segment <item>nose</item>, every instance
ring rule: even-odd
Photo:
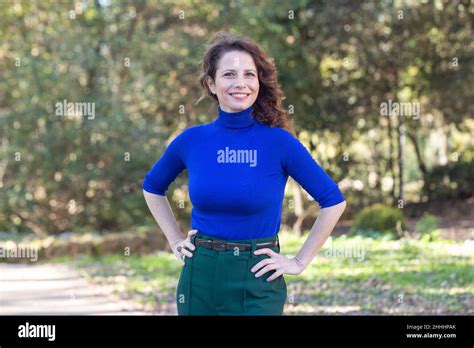
[[[245,87],[244,79],[243,76],[239,75],[238,76],[235,83],[235,87]]]

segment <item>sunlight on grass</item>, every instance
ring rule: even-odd
[[[330,237],[308,268],[301,275],[284,275],[288,285],[288,298],[285,311],[289,314],[330,313],[379,314],[452,313],[473,313],[474,289],[474,257],[472,241],[458,242],[439,240],[430,242],[410,239],[394,240],[387,238],[376,239],[359,236],[349,237],[343,236],[338,238]],[[109,255],[98,258],[83,256],[70,261],[93,281],[100,283],[116,285],[117,291],[141,302],[150,304],[173,303],[175,298],[175,291],[181,267],[178,261],[170,252],[158,252],[149,255],[139,256]],[[299,236],[285,232],[280,232],[281,252],[290,257],[295,255],[304,242],[307,235]],[[59,258],[55,260],[65,262],[66,258]]]

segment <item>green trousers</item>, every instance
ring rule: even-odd
[[[198,245],[191,258],[186,257],[184,266],[182,267],[176,292],[178,315],[282,315],[287,295],[287,287],[284,277],[280,276],[269,282],[265,280],[272,275],[274,271],[270,271],[257,278],[251,270],[254,265],[269,256],[265,254],[261,255],[254,255],[256,244],[271,241],[278,237],[247,240],[226,240],[230,242],[248,243],[252,245],[252,251],[229,250],[225,251],[211,250]],[[196,237],[209,240],[223,240],[199,232],[190,239],[195,246],[194,240]],[[280,252],[280,243],[271,250]]]

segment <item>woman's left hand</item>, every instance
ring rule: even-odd
[[[268,248],[261,248],[263,249],[258,249],[253,253],[256,255],[267,254],[269,257],[257,263],[251,270],[253,273],[257,272],[254,277],[259,277],[268,272],[269,271],[276,270],[266,281],[271,281],[283,274],[291,274],[296,275],[301,273],[306,267],[296,258],[289,258]]]

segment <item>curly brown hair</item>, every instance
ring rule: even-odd
[[[274,63],[257,43],[248,37],[230,34],[219,30],[212,39],[210,44],[206,46],[205,53],[202,62],[202,72],[199,78],[199,83],[203,89],[203,93],[196,103],[198,103],[207,96],[212,98],[218,103],[218,97],[212,93],[207,83],[207,78],[211,77],[214,81],[216,73],[218,62],[225,53],[232,51],[241,51],[246,52],[252,56],[256,66],[260,86],[259,93],[255,102],[253,114],[256,119],[261,123],[276,127],[284,128],[294,134],[294,130],[293,125],[288,118],[288,112],[281,106],[281,102],[284,98],[282,91],[277,78],[277,71]]]

